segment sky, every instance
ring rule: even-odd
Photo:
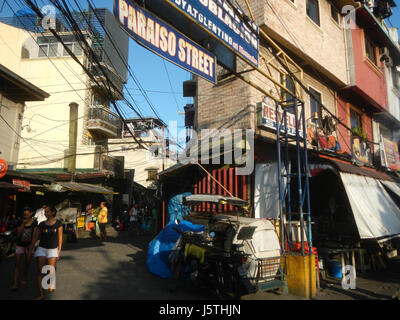
[[[171,121],[177,121],[178,127],[178,133],[184,129],[184,116],[177,111],[183,112],[184,105],[194,102],[192,98],[184,98],[182,92],[182,85],[183,81],[189,80],[191,76],[189,72],[165,60],[139,45],[133,39],[129,39],[129,57],[128,59],[131,69],[142,86],[161,119],[167,124]],[[138,105],[141,111],[144,116],[156,116],[143,96],[138,89],[132,78],[129,77],[126,87],[135,100],[134,104],[129,94],[124,95],[134,105]],[[398,7],[393,8],[393,14],[387,22],[389,27],[400,27],[400,3],[396,1]],[[108,8],[112,13],[113,9],[113,0],[95,0],[94,2],[97,8]],[[12,11],[0,0],[0,17],[13,15]],[[24,0],[6,0],[11,4],[15,5],[14,10],[23,8]],[[125,106],[123,114],[127,117],[136,117],[135,113]],[[87,0],[78,0],[82,8],[87,8]],[[50,2],[43,0],[37,0],[38,5],[42,6]],[[68,0],[67,2],[73,3],[73,1]]]

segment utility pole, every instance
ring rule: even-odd
[[[70,109],[69,128],[69,154],[70,158],[68,162],[68,172],[71,173],[71,181],[75,180],[76,163],[77,143],[77,137],[78,109],[78,104],[72,101],[69,105]]]

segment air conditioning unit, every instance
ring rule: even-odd
[[[381,47],[383,48],[379,48],[380,60],[381,62],[385,62],[385,64],[389,67],[393,66],[392,65],[392,58],[391,60],[389,49],[386,47]]]

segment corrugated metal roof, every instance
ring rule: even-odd
[[[377,171],[376,169],[365,167],[360,167],[349,162],[348,162],[324,155],[319,155],[318,163],[327,163],[331,164],[338,170],[342,172],[355,174],[370,177],[377,179],[390,181],[397,182],[393,178],[386,173],[381,171]],[[311,161],[311,163],[315,163],[317,161]]]
[[[57,191],[57,185],[62,187],[64,189],[76,192],[100,193],[103,194],[118,194],[118,193],[108,189],[104,187],[91,184],[74,182],[58,182],[53,185],[49,186],[48,185],[48,189],[55,191]],[[63,191],[60,187],[58,191]]]

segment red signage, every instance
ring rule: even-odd
[[[0,178],[4,177],[8,168],[6,161],[2,159],[0,159]]]
[[[13,184],[19,186],[24,189],[17,189],[17,191],[24,192],[30,192],[30,182],[25,180],[21,180],[13,179]]]

